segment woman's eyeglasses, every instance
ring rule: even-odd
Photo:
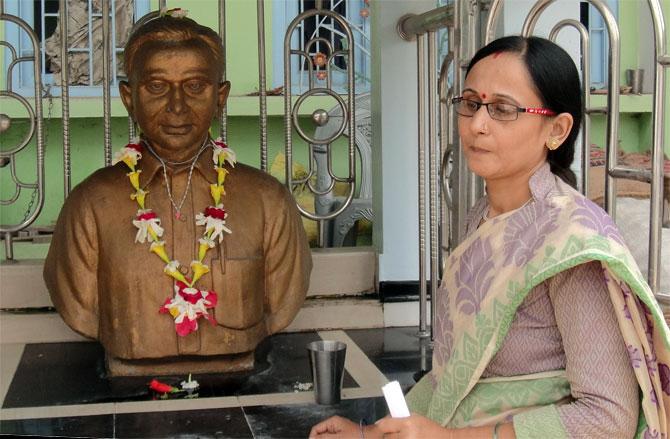
[[[485,106],[490,117],[495,120],[506,121],[518,120],[518,113],[526,113],[547,116],[556,116],[555,112],[551,110],[543,108],[521,107],[512,104],[500,102],[494,102],[484,103],[471,100],[460,97],[456,97],[451,101],[457,114],[466,117],[473,117],[478,110],[483,106]]]

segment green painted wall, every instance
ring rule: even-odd
[[[640,14],[648,8],[647,2],[642,0],[619,0],[619,26],[621,41],[620,62],[620,78],[622,86],[626,84],[626,69],[639,68],[644,63],[641,48],[653,45],[651,30],[646,28],[642,29],[640,22]],[[651,116],[652,102],[651,95],[636,96],[632,95],[621,95],[620,107],[622,112],[620,118],[619,141],[620,149],[625,152],[645,152],[650,150],[652,145],[652,120]],[[665,124],[666,130],[664,142],[664,149],[666,156],[670,157],[670,73],[666,70],[665,113]],[[591,143],[604,147],[605,143],[606,124],[605,117],[601,115],[591,117],[592,125]],[[670,47],[670,33],[668,29],[670,22],[670,0],[661,0],[666,28],[666,54]],[[592,96],[592,106],[604,105],[604,96]]]

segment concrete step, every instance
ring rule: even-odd
[[[377,299],[366,299],[358,297],[345,299],[319,298],[307,299],[303,307],[291,324],[284,332],[298,332],[310,330],[349,329],[383,327],[384,323],[383,305]],[[16,312],[0,311],[0,343],[4,344],[13,343],[43,343],[73,341],[82,341],[86,339],[73,331],[65,324],[58,313],[54,311],[32,312]]]
[[[314,266],[311,276],[308,297],[324,297],[357,296],[374,292],[376,287],[376,255],[373,248],[360,248],[314,249],[312,255]],[[0,264],[0,309],[36,308],[53,306],[42,277],[44,259],[26,259],[28,260],[5,261]]]

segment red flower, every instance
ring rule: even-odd
[[[176,323],[175,325],[176,331],[179,336],[185,336],[191,333],[197,331],[198,327],[197,319],[190,320],[185,316],[181,323]]]
[[[213,291],[208,291],[205,297],[205,300],[209,302],[209,305],[206,305],[206,308],[212,308],[216,306],[218,299],[217,294]]]
[[[205,209],[204,215],[207,217],[211,217],[222,220],[225,220],[226,216],[226,211],[223,209],[210,206]]]
[[[222,141],[217,139],[218,140],[214,140],[214,144],[219,147],[222,148],[228,148],[227,144]]]
[[[157,214],[151,211],[138,215],[136,219],[139,221],[144,220],[149,220],[153,219],[158,218]]]
[[[142,148],[141,144],[137,143],[129,143],[125,146],[128,148],[130,148],[136,150],[136,151],[141,153],[143,148]]]
[[[155,391],[159,393],[172,393],[180,391],[178,389],[167,384],[161,382],[155,379],[152,379],[149,385],[150,389]]]

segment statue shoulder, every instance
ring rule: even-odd
[[[119,192],[119,183],[127,183],[127,179],[126,175],[127,169],[123,163],[120,163],[115,165],[98,169],[91,174],[74,187],[65,201],[65,205],[80,204],[83,202],[89,203],[93,203],[102,198],[106,198]],[[125,195],[126,190],[122,192]]]
[[[264,200],[268,198],[271,199],[284,198],[291,195],[283,183],[273,176],[261,170],[238,162],[230,175],[231,181],[235,181],[235,186],[239,185],[243,192],[251,196],[259,197]]]

